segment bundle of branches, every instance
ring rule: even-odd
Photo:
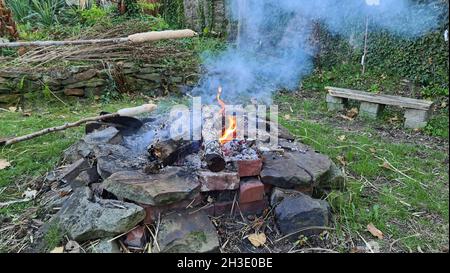
[[[5,4],[4,0],[0,0],[0,37],[9,37],[14,40],[18,39],[19,36],[15,22],[13,18],[11,10],[6,7],[6,2]]]
[[[96,62],[130,60],[151,61],[157,61],[163,58],[170,57],[184,57],[193,54],[182,48],[175,39],[169,42],[164,41],[147,43],[116,43],[112,40],[110,43],[70,45],[62,47],[58,46],[45,46],[29,47],[26,52],[14,59],[3,62],[2,66],[6,66],[9,68],[16,67],[28,67],[51,66],[51,64],[58,64],[61,62],[69,61]],[[102,32],[96,31],[89,33],[83,33],[75,37],[71,37],[69,41],[84,39],[112,39],[115,37],[125,36],[137,30],[125,24],[116,26],[107,31]]]
[[[107,61],[135,60],[148,61],[154,61],[168,56],[175,57],[183,57],[190,53],[180,51],[175,45],[166,45],[162,47],[149,44],[136,45],[130,44],[111,44],[102,46],[94,45],[85,45],[65,47],[59,47],[55,46],[47,47],[37,47],[14,59],[9,61],[6,65],[10,67],[19,67],[30,66],[37,67],[42,66],[56,62],[65,61],[102,62]]]

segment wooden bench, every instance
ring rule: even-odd
[[[422,128],[426,126],[429,118],[433,102],[425,100],[421,100],[389,95],[381,95],[360,91],[340,88],[332,87],[324,87],[328,92],[326,100],[329,110],[344,110],[348,100],[354,100],[361,101],[360,110],[360,114],[372,118],[376,118],[382,111],[385,105],[399,106],[405,109],[405,127],[410,128]]]

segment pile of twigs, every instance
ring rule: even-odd
[[[181,57],[187,55],[187,51],[180,49],[177,41],[173,40],[169,42],[143,43],[140,44],[126,43],[113,44],[115,43],[60,46],[54,46],[26,48],[27,52],[21,52],[21,55],[15,58],[2,60],[2,65],[11,68],[38,67],[51,66],[51,64],[58,64],[62,62],[101,62],[130,60],[153,61],[167,57]],[[106,32],[100,30],[88,33],[83,33],[75,37],[72,37],[68,40],[87,39],[93,38],[98,39],[121,37],[144,30],[139,26],[132,28],[127,24],[114,26]]]

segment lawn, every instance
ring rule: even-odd
[[[385,126],[383,120],[373,121],[368,120],[342,121],[338,113],[326,113],[326,107],[323,96],[305,99],[299,96],[283,95],[276,98],[282,110],[281,123],[305,143],[313,146],[316,150],[329,156],[346,172],[348,178],[347,191],[331,193],[327,198],[332,205],[336,216],[336,236],[341,243],[342,251],[348,246],[349,241],[372,240],[366,228],[368,224],[372,223],[385,234],[384,239],[378,242],[384,251],[407,251],[417,252],[424,251],[431,252],[445,250],[448,246],[449,189],[448,184],[448,141],[444,138],[427,138],[424,133],[392,128],[396,126],[387,126],[386,131],[400,131],[393,136],[386,137],[378,127]]]
[[[449,191],[448,186],[448,142],[446,138],[430,137],[422,132],[403,130],[399,124],[386,126],[383,120],[374,121],[357,119],[353,121],[341,120],[338,113],[327,113],[322,93],[312,92],[307,99],[298,94],[281,94],[274,98],[281,110],[279,121],[303,142],[313,147],[318,151],[327,155],[344,170],[348,178],[347,189],[342,192],[333,192],[326,197],[333,207],[336,230],[330,233],[334,248],[342,252],[354,251],[356,245],[363,242],[375,241],[373,237],[367,230],[367,224],[372,223],[384,233],[384,240],[375,240],[381,247],[382,251],[431,252],[443,251],[448,244]],[[12,167],[0,171],[0,203],[20,199],[22,194],[28,187],[32,188],[46,172],[50,171],[57,165],[63,151],[83,136],[83,126],[52,134],[8,147],[1,147],[0,158],[9,161]],[[52,106],[38,103],[22,112],[0,111],[0,137],[26,134],[43,128],[77,120],[84,117],[97,115],[101,111],[114,111],[121,108],[139,105],[145,101],[141,98],[133,98],[125,97],[119,100],[99,101],[69,102],[65,105],[52,102]],[[16,223],[24,219],[20,216],[36,206],[35,202],[31,201],[0,208],[0,218]],[[0,251],[19,250],[10,244],[8,238],[0,238]],[[159,102],[168,105],[175,100],[166,98]],[[385,130],[395,131],[394,136],[384,134]],[[389,119],[395,113],[388,113],[385,119]]]

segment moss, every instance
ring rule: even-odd
[[[52,224],[48,229],[45,235],[44,239],[45,249],[46,251],[50,251],[52,250],[61,244],[64,235],[62,231],[58,225],[54,224]]]

